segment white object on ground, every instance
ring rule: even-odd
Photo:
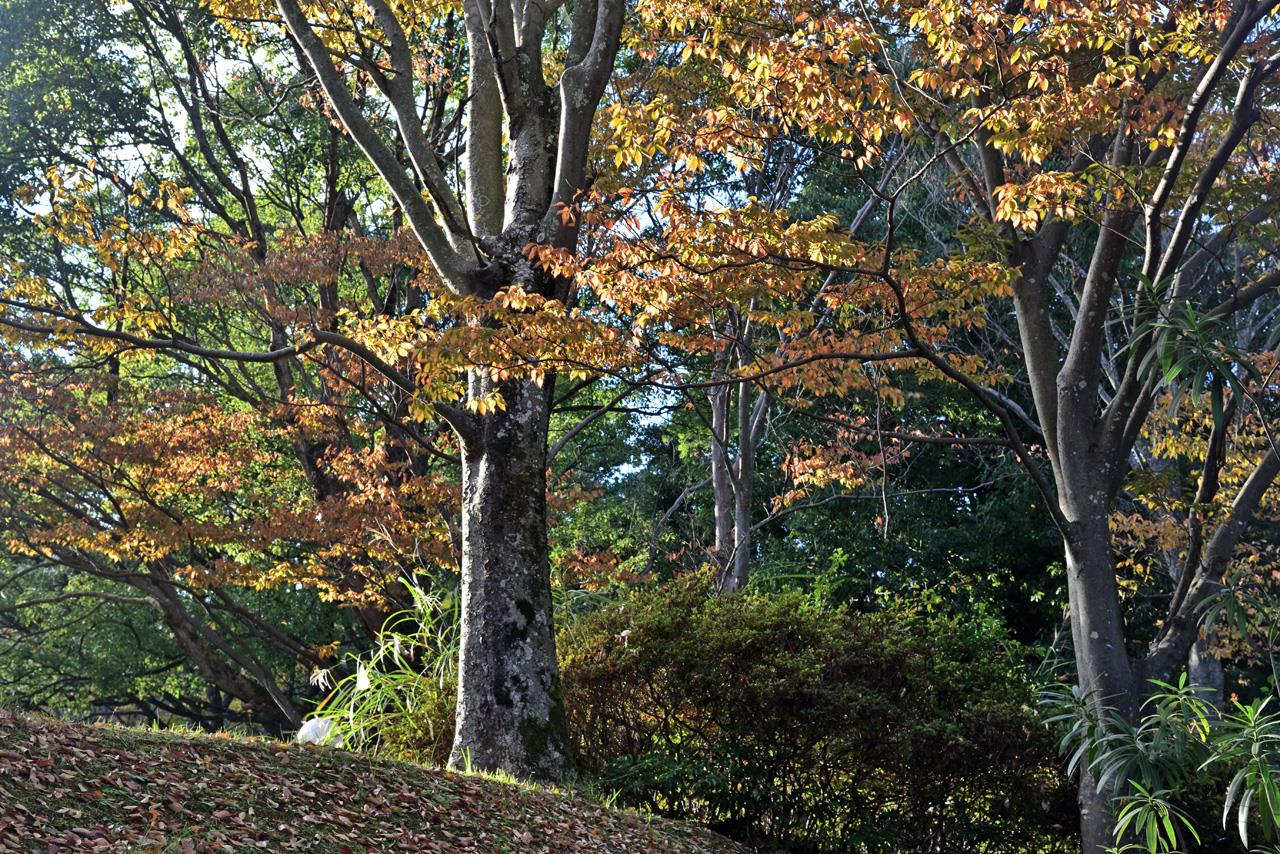
[[[317,744],[341,747],[342,743],[341,735],[333,733],[333,721],[327,718],[312,718],[304,721],[296,736],[296,742],[300,744]]]

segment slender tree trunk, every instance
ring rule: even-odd
[[[246,673],[227,663],[200,633],[187,613],[157,585],[138,582],[139,589],[146,590],[155,602],[162,620],[170,631],[176,643],[210,686],[237,698],[253,711],[270,730],[276,733],[299,726],[302,720],[301,714],[286,695],[271,683],[269,675],[262,671]]]
[[[463,606],[456,729],[450,765],[553,779],[562,778],[569,766],[566,729],[553,633],[546,523],[546,442],[549,412],[546,391],[529,381],[513,381],[494,386],[484,377],[472,374],[470,396],[473,400],[496,389],[503,395],[507,409],[480,418],[478,434],[463,438],[462,594]]]
[[[769,402],[767,393],[752,394],[752,385],[740,381],[729,385],[718,386],[709,393],[711,408],[711,478],[714,496],[716,592],[730,594],[747,587],[753,550],[753,533],[752,514],[754,467],[763,421]],[[737,422],[735,431],[729,428],[730,413],[734,411],[734,392],[736,388]],[[731,461],[728,451],[731,436],[735,436],[736,454]],[[724,374],[718,370],[712,376],[721,379]]]
[[[732,559],[725,570],[726,574],[721,588],[724,593],[734,593],[746,587],[749,578],[750,564],[753,546],[750,507],[751,484],[749,480],[739,483],[734,505],[734,534]]]
[[[752,506],[755,452],[752,424],[752,409],[751,386],[746,383],[738,383],[738,455],[731,484],[733,489],[733,545],[732,560],[725,568],[725,577],[720,587],[724,593],[735,593],[747,585],[752,554]]]
[[[710,440],[711,474],[713,493],[714,531],[713,559],[717,570],[717,586],[720,587],[733,553],[734,543],[734,497],[728,453],[728,419],[731,397],[729,386],[719,386],[709,393],[711,408],[711,435]]]

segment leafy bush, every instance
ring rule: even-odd
[[[991,622],[922,617],[900,612],[861,614],[797,593],[709,598],[702,578],[632,592],[620,602],[561,630],[560,651],[568,712],[582,770],[627,805],[705,823],[746,842],[791,851],[1067,851],[1074,807],[1049,742],[1032,715],[1028,680]]]
[[[1280,851],[1276,844],[1280,836],[1280,712],[1270,709],[1271,696],[1245,704],[1235,701],[1221,713],[1205,699],[1205,689],[1191,684],[1183,673],[1176,685],[1155,681],[1153,691],[1134,723],[1108,708],[1102,721],[1089,697],[1079,687],[1058,683],[1045,688],[1043,703],[1053,712],[1048,722],[1061,725],[1060,752],[1069,756],[1068,773],[1074,773],[1086,763],[1098,787],[1112,786],[1116,801],[1118,850],[1166,854],[1173,852]],[[1248,846],[1259,839],[1267,845],[1262,848]]]

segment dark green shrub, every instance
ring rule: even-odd
[[[891,613],[860,614],[795,593],[709,598],[700,580],[639,591],[562,631],[560,650],[568,710],[582,771],[627,805],[706,823],[733,837],[771,850],[873,852],[979,851],[1022,852],[1068,850],[1073,807],[1050,740],[1034,719],[1028,683],[994,624]]]

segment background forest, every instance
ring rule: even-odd
[[[1280,125],[1276,3],[1113,0],[953,3],[420,0],[0,0],[0,707],[76,719],[290,737],[311,717],[328,721],[324,739],[390,758],[564,783],[607,803],[690,820],[765,851],[945,851],[1260,850],[1280,836],[1280,735],[1276,667],[1280,449],[1275,445]]]

